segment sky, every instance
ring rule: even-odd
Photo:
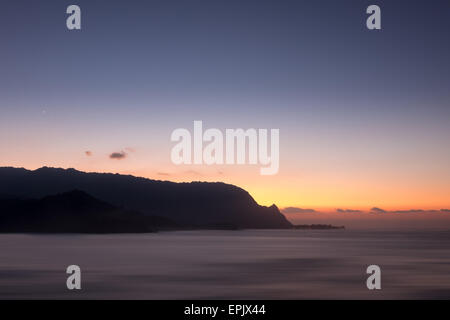
[[[29,1],[3,1],[0,8],[0,165],[34,169],[44,166],[71,168],[85,171],[124,173],[161,180],[182,181],[222,181],[244,187],[260,204],[334,211],[338,208],[362,210],[378,207],[388,211],[417,209],[436,210],[450,207],[450,1],[317,0],[313,1],[214,0],[104,1]],[[280,132],[280,170],[276,176],[260,176],[258,166],[174,165],[170,159],[172,131],[177,128],[193,129],[193,120],[202,120],[205,128],[278,128]],[[367,30],[365,9],[373,3],[381,7],[381,30]],[[66,8],[72,4],[79,5],[82,13],[81,30],[66,29]]]

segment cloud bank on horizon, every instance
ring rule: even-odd
[[[321,213],[326,213],[349,214],[422,214],[441,213],[443,214],[450,213],[450,209],[444,208],[437,210],[414,209],[404,210],[386,210],[376,207],[374,207],[368,210],[349,209],[345,209],[339,208],[332,210],[321,211],[313,209],[306,209],[295,207],[286,207],[279,210],[284,214],[298,214]]]

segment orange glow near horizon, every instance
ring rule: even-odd
[[[102,172],[126,174],[153,179],[179,182],[202,181],[220,181],[238,186],[248,191],[259,204],[269,206],[275,203],[279,208],[290,207],[311,208],[322,211],[334,211],[338,208],[364,210],[376,207],[391,211],[416,209],[435,210],[450,208],[450,170],[448,149],[437,147],[445,142],[443,136],[438,136],[431,145],[427,140],[420,140],[405,128],[392,130],[392,136],[408,137],[408,143],[398,137],[388,144],[385,139],[378,138],[379,131],[344,131],[339,139],[320,130],[313,132],[296,132],[297,128],[283,131],[280,149],[280,172],[272,176],[260,176],[260,165],[225,165],[221,166],[193,165],[176,166],[169,161],[172,144],[169,139],[172,128],[150,127],[143,120],[124,133],[114,130],[121,124],[110,120],[102,123],[102,127],[92,126],[79,130],[80,122],[64,122],[36,119],[28,124],[34,130],[21,130],[11,127],[0,127],[0,134],[9,138],[0,141],[0,146],[5,150],[0,159],[0,165],[36,169],[43,166],[69,168],[87,172]],[[111,152],[126,152],[127,156],[123,159],[110,159]],[[299,135],[305,138],[298,142]],[[369,139],[373,145],[368,147]],[[193,123],[181,122],[188,125]]]
[[[438,186],[434,188],[422,188],[428,184],[412,185],[407,183],[379,181],[373,180],[369,183],[356,179],[350,179],[342,180],[338,177],[331,177],[327,180],[323,177],[313,180],[314,177],[305,175],[295,176],[282,172],[274,176],[260,176],[257,167],[245,166],[225,166],[221,167],[207,166],[180,166],[159,164],[162,169],[157,170],[135,163],[134,169],[130,169],[130,161],[110,160],[104,162],[99,167],[97,162],[87,158],[77,162],[76,166],[54,162],[45,165],[51,167],[74,168],[81,171],[129,174],[151,179],[178,182],[205,181],[210,182],[222,182],[232,184],[247,190],[259,204],[268,206],[275,204],[281,209],[287,207],[309,208],[324,212],[335,212],[337,208],[367,211],[373,207],[378,207],[388,211],[417,209],[428,210],[450,209],[450,189],[449,185]],[[23,167],[33,170],[43,166],[26,163]],[[9,166],[2,162],[1,166]]]

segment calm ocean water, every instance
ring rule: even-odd
[[[0,299],[42,298],[83,299],[323,299],[395,299],[399,298],[450,299],[450,231],[376,231],[336,230],[311,231],[299,230],[247,230],[243,231],[206,231],[166,232],[154,234],[134,235],[0,235]],[[66,289],[66,267],[72,264],[80,265],[82,272],[82,290],[75,292]],[[366,287],[366,267],[372,264],[380,265],[382,272],[382,290],[369,291]]]

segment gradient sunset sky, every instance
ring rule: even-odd
[[[249,191],[259,203],[266,205],[274,203],[280,207],[368,209],[375,206],[388,210],[450,208],[450,1],[317,0],[313,1],[212,0],[106,1],[2,1],[0,12],[0,165],[34,169],[44,166],[74,168],[84,171],[124,173],[156,179],[178,181],[222,181],[238,185]],[[177,128],[192,129],[194,120],[202,120],[205,128],[280,128],[280,172],[274,176],[259,176],[259,166],[175,166],[170,159],[170,133]],[[77,3],[82,9],[82,31],[69,31],[66,27],[66,7]],[[366,7],[377,3],[382,9],[382,31],[369,31],[366,27]],[[110,154],[122,152],[127,156],[112,160]]]

